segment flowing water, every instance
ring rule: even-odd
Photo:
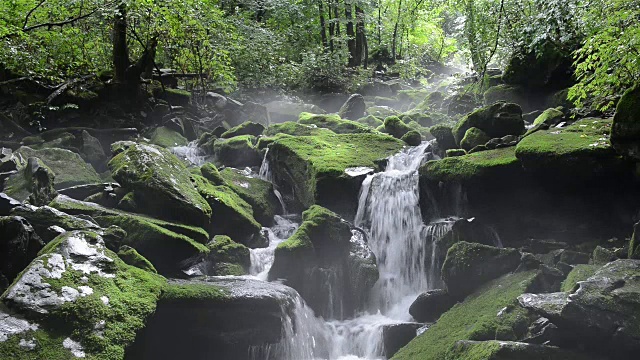
[[[192,164],[196,166],[202,166],[207,162],[209,158],[202,149],[197,146],[197,141],[191,141],[188,145],[184,146],[177,146],[170,149],[170,151],[178,157],[186,160]]]
[[[418,294],[439,284],[436,276],[438,267],[434,262],[435,254],[435,244],[450,228],[452,222],[437,221],[428,226],[424,225],[419,204],[418,169],[429,154],[430,143],[424,143],[420,146],[406,149],[388,160],[386,171],[369,176],[363,181],[355,223],[367,232],[369,246],[377,258],[380,277],[371,295],[372,300],[368,311],[352,319],[344,320],[325,320],[317,317],[298,295],[291,300],[292,309],[283,309],[283,339],[280,343],[252,349],[253,359],[287,359],[291,360],[324,359],[352,360],[359,359],[383,359],[384,354],[382,333],[385,326],[411,320],[407,310]],[[276,217],[276,227],[269,230],[269,246],[265,249],[251,249],[251,274],[260,279],[265,279],[272,264],[276,246],[294,232],[297,225],[282,217]],[[271,181],[271,172],[265,156],[260,172],[260,177]],[[363,243],[363,234],[354,230],[352,242]],[[326,291],[336,291],[329,284]],[[331,279],[331,274],[327,274],[327,279]],[[329,298],[341,298],[337,295]]]

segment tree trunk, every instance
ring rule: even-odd
[[[329,10],[328,10],[330,22],[329,23],[329,45],[331,53],[335,52],[334,51],[334,45],[335,27],[335,23],[338,19],[333,20],[334,8],[335,6],[332,0],[328,4],[328,6]]]
[[[349,56],[348,66],[352,67],[356,66],[356,55],[357,57],[356,48],[356,43],[352,11],[352,5],[349,0],[345,0],[345,17],[347,22],[346,24],[347,46],[348,46]]]
[[[365,31],[365,26],[364,22],[365,20],[365,16],[364,11],[360,7],[356,5],[355,9],[356,17],[356,37],[354,66],[361,66],[364,52],[366,38]]]
[[[321,30],[320,29],[321,40],[323,48],[324,49],[326,50],[328,46],[327,41],[327,37],[325,20],[324,13],[323,0],[318,0],[319,12],[319,18]]]
[[[397,41],[398,33],[398,29],[400,21],[402,6],[402,0],[400,0],[398,5],[398,9],[396,21],[394,27],[393,35],[392,40],[392,56],[394,62],[396,59]]]
[[[127,12],[125,3],[121,2],[118,6],[118,11],[114,19],[113,32],[113,55],[114,77],[115,81],[121,83],[125,83],[127,79],[126,74],[127,69],[130,65],[129,53],[127,43]]]

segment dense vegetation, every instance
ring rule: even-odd
[[[180,72],[195,74],[190,87],[222,88],[228,90],[255,88],[342,90],[357,82],[378,66],[387,65],[404,77],[413,78],[429,74],[429,68],[446,63],[470,64],[477,73],[483,76],[489,66],[504,65],[513,53],[532,53],[541,56],[550,49],[574,57],[577,81],[568,95],[579,105],[590,99],[598,100],[597,106],[607,108],[614,104],[611,97],[638,80],[640,69],[638,65],[640,3],[636,0],[567,0],[373,0],[195,0],[173,1],[125,0],[104,1],[98,0],[69,1],[63,0],[11,0],[0,3],[0,64],[10,71],[58,80],[92,72],[106,74],[123,72],[129,63],[147,53],[155,56],[155,64],[149,60],[146,71],[152,66],[176,69]]]

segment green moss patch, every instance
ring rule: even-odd
[[[185,283],[170,281],[163,289],[161,299],[165,301],[197,301],[220,300],[224,301],[229,296],[226,290],[220,287],[213,285],[198,283]]]
[[[322,115],[307,113],[300,113],[298,122],[301,124],[310,125],[314,125],[321,128],[329,129],[338,134],[365,133],[370,133],[374,131],[370,128],[355,121],[341,119],[339,115],[328,115],[320,114]]]
[[[154,129],[150,135],[150,143],[167,148],[178,146],[183,146],[187,145],[188,141],[186,138],[174,130],[168,128],[164,126]]]
[[[457,340],[517,340],[522,338],[526,333],[528,325],[532,318],[528,311],[519,306],[517,297],[526,292],[534,282],[537,272],[524,272],[506,275],[487,284],[448,311],[443,314],[436,323],[421,335],[414,339],[394,356],[394,360],[414,359],[437,360],[458,360],[452,349]]]
[[[280,206],[279,202],[274,193],[272,184],[259,178],[245,176],[233,169],[227,168],[220,172],[221,177],[230,188],[252,207],[252,213],[254,218],[263,225],[268,225],[272,223],[274,217]]]
[[[572,292],[576,290],[578,282],[583,281],[594,275],[602,266],[596,265],[582,264],[574,266],[574,267],[567,277],[562,283],[561,287],[561,291],[566,292]]]
[[[295,136],[305,136],[324,135],[331,134],[334,132],[328,129],[315,126],[307,125],[295,122],[282,122],[284,123],[272,124],[265,130],[264,135],[268,137],[273,136],[280,134],[285,134]]]
[[[216,139],[213,145],[213,150],[217,160],[221,164],[234,167],[256,166],[260,165],[262,158],[260,151],[254,145],[257,141],[256,137],[252,135],[242,135],[226,139]]]
[[[23,158],[24,162],[22,166],[26,165],[26,160],[30,157],[36,157],[42,160],[45,165],[52,170],[55,175],[54,185],[56,189],[61,189],[77,185],[99,183],[103,181],[92,166],[84,161],[78,154],[69,150],[57,148],[50,148],[37,150],[24,146],[15,151],[15,155]]]
[[[450,157],[440,160],[429,161],[420,168],[420,176],[432,181],[440,181],[449,182],[453,181],[462,182],[470,182],[479,181],[490,178],[493,179],[497,177],[505,176],[515,172],[521,171],[521,166],[515,155],[516,147],[507,147],[498,149],[479,152],[462,156]]]

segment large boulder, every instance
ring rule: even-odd
[[[366,107],[364,97],[359,94],[352,94],[348,99],[342,106],[337,114],[343,119],[356,120],[364,116]]]
[[[296,136],[309,136],[333,134],[334,132],[328,128],[320,127],[316,124],[307,125],[296,122],[289,121],[284,123],[272,124],[264,131],[263,135],[268,137],[272,137],[279,134],[284,134]]]
[[[402,138],[405,134],[412,130],[409,126],[402,121],[399,117],[395,116],[388,116],[384,121],[384,126],[380,129],[398,139]]]
[[[37,255],[44,243],[36,233],[33,228],[24,218],[17,216],[11,216],[7,217],[0,217],[0,293],[4,292],[6,288],[15,278]]]
[[[226,168],[219,172],[221,178],[224,182],[217,183],[210,179],[208,179],[218,185],[227,185],[253,208],[253,216],[258,222],[264,226],[269,226],[273,221],[274,215],[282,211],[279,201],[274,192],[273,185],[269,182],[253,176],[245,176],[242,171],[230,168]]]
[[[523,294],[518,298],[521,305],[549,319],[557,326],[558,330],[585,348],[612,358],[634,358],[640,350],[640,337],[637,332],[640,327],[640,317],[637,312],[640,307],[640,260],[625,259],[612,262],[604,266],[588,279],[577,283],[573,293]]]
[[[144,360],[184,358],[195,359],[208,359],[214,354],[217,359],[249,359],[250,350],[271,344],[276,345],[282,340],[285,319],[293,316],[293,307],[297,298],[294,290],[282,284],[237,278],[207,278],[196,281],[171,280],[164,290],[155,313],[132,347],[128,351],[128,358]]]
[[[183,146],[187,145],[188,141],[183,135],[173,129],[169,128],[166,126],[162,126],[154,129],[149,135],[150,143],[156,145],[166,148],[170,148],[179,146]]]
[[[500,341],[493,340],[489,341],[474,341],[462,340],[455,343],[449,354],[449,358],[456,359],[508,360],[538,360],[542,359],[549,360],[595,360],[603,358],[584,353],[577,350],[574,351],[546,345],[529,344],[524,342]]]
[[[398,324],[384,325],[382,329],[382,335],[384,354],[386,358],[390,358],[400,349],[408,343],[415,337],[418,329],[424,325],[418,323],[400,323]]]
[[[109,164],[114,179],[125,188],[134,192],[139,208],[151,215],[204,227],[208,226],[211,216],[211,208],[207,202],[199,193],[194,186],[188,171],[183,163],[167,150],[156,146],[137,143],[133,143],[127,149],[113,157]]]
[[[117,255],[106,248],[100,232],[86,231],[73,231],[62,234],[45,247],[40,254],[24,271],[2,296],[0,310],[0,354],[11,354],[6,358],[64,360],[73,358],[122,359],[125,355],[125,349],[132,344],[138,331],[144,327],[147,320],[154,312],[165,281],[162,277],[128,265],[119,259]],[[15,331],[4,332],[12,327]],[[22,325],[16,329],[15,323]]]
[[[446,290],[440,289],[426,291],[419,295],[409,308],[409,312],[416,321],[423,322],[434,322],[444,313],[450,309],[456,302],[447,292]]]
[[[243,168],[247,166],[259,166],[261,163],[263,158],[259,150],[255,147],[256,137],[252,135],[243,135],[225,139],[216,139],[213,145],[213,152],[218,162],[224,165],[239,168]]]
[[[331,130],[335,133],[339,134],[358,133],[370,133],[374,130],[355,121],[347,120],[342,119],[339,115],[321,115],[308,113],[304,113],[301,113],[298,121],[300,124],[316,126],[321,128],[325,128]]]
[[[231,138],[237,136],[246,135],[259,136],[265,131],[265,126],[259,123],[251,122],[250,120],[228,130],[221,135],[222,138]]]
[[[449,294],[455,298],[460,299],[471,293],[484,283],[516,269],[520,263],[520,252],[516,249],[505,248],[503,249],[481,244],[463,242],[459,242],[450,247],[442,267],[442,278],[447,288]]]
[[[486,284],[480,288],[462,302],[455,305],[441,316],[438,321],[400,350],[392,359],[397,360],[430,359],[467,359],[463,357],[447,357],[450,351],[458,340],[500,340],[517,341],[525,339],[529,322],[535,320],[528,311],[518,306],[517,297],[526,292],[534,286],[538,274],[533,271],[505,275]]]
[[[11,216],[18,216],[24,218],[32,225],[36,232],[45,243],[47,243],[64,231],[83,230],[97,231],[101,227],[92,219],[82,218],[65,213],[52,207],[46,206],[38,207],[31,205],[22,205],[11,210]]]
[[[453,135],[451,127],[444,125],[436,125],[429,129],[430,134],[435,138],[437,142],[439,147],[443,152],[447,150],[456,148],[457,146],[455,139]]]
[[[26,162],[25,166],[16,174],[10,176],[6,184],[5,192],[10,196],[20,201],[24,201],[28,200],[30,204],[39,206],[48,204],[57,194],[55,187],[55,175],[52,170],[43,163],[39,158],[31,157]]]
[[[40,159],[54,173],[55,177],[54,185],[57,190],[76,185],[102,182],[101,179],[92,166],[83,160],[79,154],[69,150],[57,148],[50,148],[35,150],[27,146],[24,146],[15,151],[15,156],[22,159],[20,163],[21,166],[27,166],[27,158],[35,157]]]
[[[616,113],[613,119],[611,130],[611,142],[614,148],[619,152],[638,160],[640,160],[640,85],[636,85],[625,92],[617,104]]]
[[[344,171],[351,168],[363,167],[379,169],[378,160],[391,156],[401,149],[404,143],[387,135],[375,134],[333,134],[325,132],[321,135],[292,137],[279,135],[272,141],[266,158],[273,172],[273,182],[280,190],[290,211],[300,211],[316,203],[339,213],[347,218],[353,217],[357,209],[357,199],[362,179],[350,176]]]
[[[469,151],[477,146],[481,146],[486,144],[491,138],[483,131],[475,127],[470,127],[466,132],[459,144],[462,149]]]
[[[466,133],[470,128],[475,127],[483,131],[491,138],[499,138],[508,135],[520,135],[524,133],[525,129],[522,117],[522,110],[518,104],[499,102],[492,105],[479,109],[464,116],[455,126],[452,131],[457,144],[459,145]]]

